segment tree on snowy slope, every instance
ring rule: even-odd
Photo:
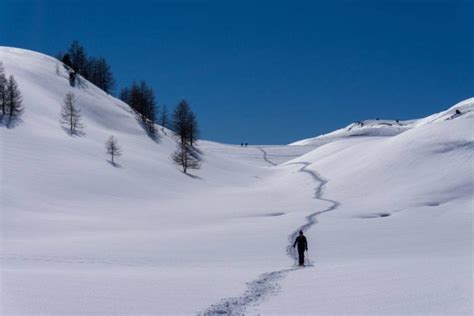
[[[62,104],[60,115],[60,121],[64,128],[68,130],[70,135],[78,135],[82,134],[81,128],[82,130],[83,126],[81,123],[81,116],[80,109],[77,107],[75,95],[71,92],[66,94],[63,105]]]
[[[140,88],[141,92],[144,97],[142,107],[142,119],[147,127],[149,132],[153,134],[155,133],[156,111],[156,103],[154,93],[152,89],[146,85],[146,84],[143,80],[140,84]]]
[[[72,63],[70,57],[70,55],[66,53],[62,56],[61,61],[67,66],[72,68]]]
[[[115,85],[115,81],[112,74],[110,67],[106,61],[104,57],[96,58],[92,57],[88,59],[87,65],[86,78],[98,87],[107,93],[111,93]]]
[[[62,61],[66,67],[70,72],[70,83],[74,88],[76,81],[76,75],[79,74],[107,93],[111,93],[115,85],[115,80],[112,74],[111,69],[105,58],[102,57],[98,58],[92,57],[88,58],[85,49],[78,41],[74,41],[70,46],[66,54],[59,53],[56,58]]]
[[[87,77],[87,67],[88,61],[86,52],[83,46],[76,40],[77,41],[72,42],[68,50],[69,60],[70,58],[70,64],[71,68],[73,68],[76,73],[81,75],[85,77]]]
[[[193,147],[199,135],[199,131],[198,126],[196,115],[192,111],[189,113],[188,120],[188,135],[187,137],[189,141],[189,144]]]
[[[174,162],[182,167],[185,174],[188,169],[197,169],[200,165],[200,160],[199,151],[194,147],[198,134],[198,127],[196,117],[189,105],[184,99],[178,105],[174,111],[171,126],[175,134],[178,141],[177,148],[172,157]]]
[[[68,53],[58,52],[55,57],[65,65],[65,66],[70,67],[72,68],[72,64],[71,62],[70,55]]]
[[[200,169],[200,159],[198,151],[189,144],[178,143],[178,149],[173,153],[172,158],[174,162],[178,165],[182,167],[184,173],[187,173],[187,169]]]
[[[143,123],[147,130],[150,134],[155,135],[155,125],[157,114],[157,108],[154,93],[152,89],[143,81],[139,83],[134,82],[130,88],[123,88],[120,93],[121,100],[128,104],[138,115],[140,119]]]
[[[133,109],[131,103],[131,92],[132,88],[125,87],[120,90],[119,97],[123,102],[127,104]],[[133,88],[133,85],[132,86]]]
[[[114,157],[116,157],[121,156],[122,152],[122,150],[119,146],[118,144],[118,140],[113,136],[110,136],[106,143],[106,147],[107,155],[108,153],[111,157],[111,162],[114,166],[115,164]]]
[[[168,126],[169,120],[169,115],[168,110],[166,105],[163,105],[161,112],[160,123],[162,126],[162,131],[165,132],[165,128],[169,127]]]
[[[14,118],[18,118],[23,112],[22,97],[16,81],[14,77],[10,75],[7,83],[6,94],[6,107],[9,115],[10,123]]]
[[[172,119],[171,124],[171,128],[176,135],[179,140],[181,144],[186,144],[190,145],[191,143],[189,136],[193,133],[189,132],[191,127],[189,123],[191,122],[192,110],[186,100],[182,100],[174,110]]]
[[[7,83],[8,83],[7,79],[5,75],[4,68],[2,62],[0,62],[0,103],[2,114],[3,115],[7,114],[6,100],[7,94]]]

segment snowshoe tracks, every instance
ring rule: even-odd
[[[244,315],[247,307],[257,305],[267,298],[272,295],[276,295],[280,289],[279,281],[285,277],[290,272],[299,270],[298,266],[288,269],[284,269],[262,274],[255,280],[247,282],[247,290],[241,296],[222,299],[220,302],[212,305],[204,312],[197,314],[206,316],[217,315]],[[289,257],[296,261],[296,253],[292,251],[292,246],[293,242],[300,230],[305,231],[317,223],[317,216],[334,210],[339,207],[340,203],[334,200],[323,198],[324,188],[328,181],[315,171],[308,169],[310,162],[302,162],[298,163],[290,163],[284,165],[296,165],[294,164],[304,165],[297,171],[309,174],[318,184],[314,193],[314,199],[324,201],[330,203],[329,207],[311,214],[306,217],[307,222],[288,236],[289,243],[286,250]],[[277,165],[269,160],[267,152],[263,148],[258,147],[263,154],[263,159],[271,165],[275,166]]]

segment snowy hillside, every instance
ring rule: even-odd
[[[27,50],[0,47],[0,58],[7,74],[15,75],[23,96],[25,111],[19,124],[12,128],[0,126],[1,284],[0,314],[38,314],[272,314],[276,313],[337,314],[345,313],[368,314],[472,314],[472,220],[474,188],[474,98],[466,100],[443,112],[423,119],[399,122],[385,120],[365,121],[331,133],[287,146],[258,146],[245,148],[205,141],[199,141],[204,160],[201,169],[188,176],[178,171],[169,159],[176,145],[169,131],[156,142],[149,138],[126,104],[86,82],[84,86],[73,88],[68,83],[68,75],[56,59]],[[73,91],[83,114],[84,136],[70,136],[59,125],[60,106],[67,92]],[[302,226],[308,239],[310,267],[296,268],[290,241]],[[110,135],[116,136],[123,151],[116,168],[108,162],[104,145]]]
[[[417,127],[438,122],[455,119],[459,117],[465,118],[469,118],[474,115],[474,98],[470,98],[470,99],[460,102],[447,110],[439,113],[434,114],[422,119],[405,121],[393,120],[366,120],[353,123],[346,127],[324,135],[298,141],[289,145],[320,145],[344,138],[358,136],[394,136]]]

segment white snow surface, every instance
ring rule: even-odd
[[[351,137],[372,136],[395,136],[408,130],[428,124],[445,121],[446,120],[452,120],[459,117],[468,118],[474,115],[474,98],[470,98],[458,103],[447,110],[439,113],[434,114],[422,119],[401,121],[399,120],[379,120],[381,119],[372,120],[358,121],[351,124],[346,127],[330,133],[311,138],[298,141],[290,144],[291,145],[315,145],[320,146],[337,140]]]
[[[83,86],[74,88],[69,85],[67,73],[57,60],[39,53],[16,48],[0,47],[0,56],[7,73],[15,76],[23,95],[25,111],[20,122],[13,127],[0,126],[0,178],[1,234],[0,315],[44,314],[351,314],[472,314],[472,225],[474,181],[474,97],[459,103],[447,110],[422,119],[402,122],[383,120],[365,121],[325,135],[286,146],[251,146],[247,148],[206,141],[198,142],[203,154],[202,168],[185,176],[169,159],[176,145],[169,130],[157,142],[148,137],[127,105],[85,81]],[[84,136],[70,136],[59,125],[59,112],[63,97],[70,91],[75,94],[83,115]],[[310,266],[297,269],[289,243],[301,226],[308,237]],[[116,167],[109,163],[105,151],[105,142],[110,135],[116,136],[124,152]]]

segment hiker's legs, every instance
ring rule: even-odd
[[[304,265],[304,251],[298,251],[299,257],[299,264],[300,266]]]

